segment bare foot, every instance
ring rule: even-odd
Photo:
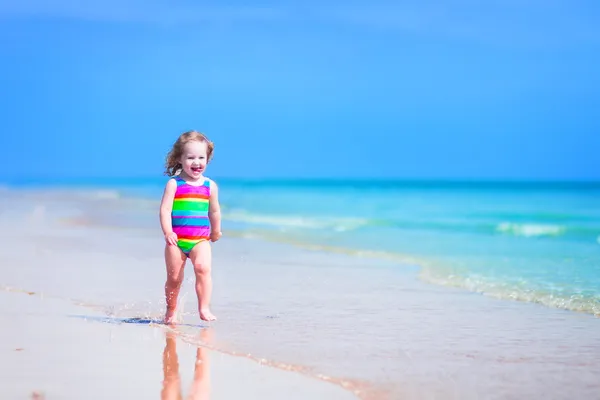
[[[204,309],[200,310],[200,318],[205,321],[213,321],[217,319],[211,312],[209,309]]]

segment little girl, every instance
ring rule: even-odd
[[[189,131],[180,135],[167,156],[165,173],[173,178],[169,179],[164,190],[160,208],[160,223],[166,241],[165,258],[167,273],[165,292],[167,308],[165,318],[166,325],[173,323],[179,292],[183,281],[184,269],[187,258],[191,259],[196,277],[196,288],[200,319],[207,321],[217,320],[209,308],[212,289],[211,268],[212,255],[209,241],[216,242],[221,236],[221,224],[220,207],[218,199],[218,189],[216,183],[203,175],[206,167],[213,155],[214,145],[207,137],[196,131]]]

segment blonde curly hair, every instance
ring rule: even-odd
[[[165,168],[165,174],[169,176],[174,176],[181,170],[182,166],[180,162],[185,144],[194,141],[203,142],[207,144],[207,161],[209,162],[212,158],[214,149],[214,145],[204,134],[194,130],[182,133],[175,142],[166,157]]]

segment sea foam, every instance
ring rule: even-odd
[[[565,226],[545,224],[521,224],[506,222],[504,222],[497,225],[496,230],[501,233],[510,234],[518,236],[530,237],[543,236],[555,236],[563,234],[566,230]]]

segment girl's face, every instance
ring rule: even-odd
[[[180,161],[184,172],[190,177],[194,179],[200,178],[206,167],[208,158],[207,155],[207,142],[192,141],[185,144]]]

